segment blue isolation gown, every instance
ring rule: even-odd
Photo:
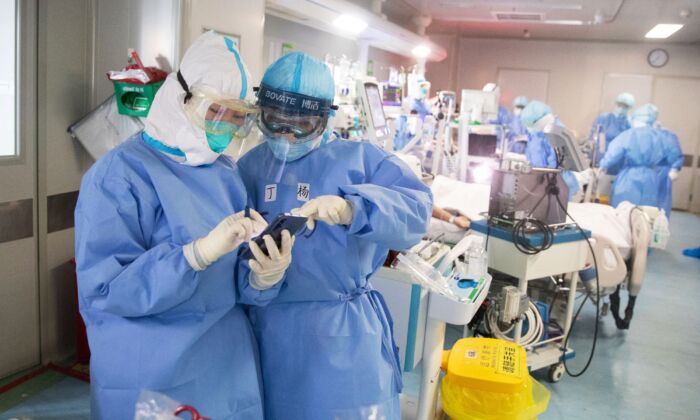
[[[662,135],[660,130],[650,127],[639,127],[627,130],[614,139],[600,163],[600,167],[605,170],[608,174],[617,175],[613,185],[611,204],[614,208],[623,201],[628,201],[636,205],[658,206],[658,178],[657,169],[664,162],[664,152]]]
[[[268,420],[359,419],[375,418],[400,419],[398,396],[402,385],[397,349],[393,341],[391,317],[380,294],[372,289],[369,279],[383,263],[390,249],[406,249],[417,243],[425,233],[432,209],[432,194],[402,161],[367,143],[336,140],[295,161],[284,164],[274,158],[268,146],[263,143],[243,157],[239,163],[242,176],[256,209],[267,213],[268,219],[301,206],[308,200],[323,195],[337,195],[349,200],[353,207],[353,222],[348,227],[317,222],[315,230],[310,236],[298,235],[293,250],[293,259],[280,295],[267,306],[252,308],[250,315],[260,346],[261,362],[265,388],[265,413]]]
[[[102,419],[131,419],[140,390],[147,389],[163,393],[178,401],[195,406],[202,414],[215,419],[261,419],[263,414],[257,349],[249,321],[239,303],[262,304],[276,296],[280,286],[263,292],[248,287],[248,264],[238,264],[234,253],[227,254],[202,272],[194,272],[183,255],[182,246],[209,233],[222,219],[245,208],[247,195],[235,164],[224,156],[210,165],[195,167],[179,164],[147,144],[139,134],[100,159],[84,176],[75,215],[76,225],[75,238],[80,310],[86,324],[91,352],[91,383],[92,417]]]
[[[679,171],[683,168],[684,157],[678,137],[673,133],[666,129],[660,129],[662,136],[662,142],[664,153],[664,159],[662,164],[657,168],[658,186],[658,207],[664,210],[667,217],[671,215],[673,197],[672,196],[672,181],[669,177],[669,172],[673,169]]]
[[[426,99],[413,98],[411,101],[411,111],[415,111],[419,116],[422,121],[426,116],[432,115],[431,107]]]
[[[605,134],[605,147],[602,152],[598,151],[597,156],[597,163],[600,161],[609,147],[611,142],[620,134],[630,128],[630,124],[627,115],[609,112],[599,115],[593,123],[589,134],[589,138],[593,138],[598,131],[598,127],[600,127],[601,132]]]
[[[527,132],[528,141],[514,141],[509,146],[509,151],[513,153],[525,154],[527,159],[533,167],[546,168],[557,168],[557,157],[556,152],[549,142],[546,135],[542,132]],[[569,190],[568,197],[569,200],[579,191],[580,187],[578,181],[571,171],[564,170],[561,175]]]
[[[503,106],[499,105],[498,110],[497,118],[488,122],[491,124],[495,124],[501,126],[497,134],[497,149],[500,150],[502,139],[506,138],[506,134],[512,122],[513,118],[512,114]]]

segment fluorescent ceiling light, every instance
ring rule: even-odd
[[[358,34],[364,30],[368,26],[367,22],[353,16],[345,14],[342,14],[333,21],[333,25],[340,30],[344,32],[354,34]]]
[[[669,37],[680,29],[685,25],[681,24],[656,24],[650,31],[646,33],[645,38],[658,39],[664,39]]]
[[[419,45],[412,49],[412,54],[417,57],[420,58],[424,58],[431,54],[431,49],[428,47],[424,45]]]

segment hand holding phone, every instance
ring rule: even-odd
[[[280,214],[274,221],[273,220],[261,234],[251,240],[251,242],[254,242],[265,255],[269,255],[267,245],[264,238],[269,235],[277,246],[278,250],[282,246],[282,232],[287,229],[292,237],[303,229],[308,217]],[[248,245],[244,244],[245,249],[240,252],[240,258],[247,260],[256,258]]]

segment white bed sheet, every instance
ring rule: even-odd
[[[623,258],[627,259],[631,252],[633,244],[629,216],[632,206],[627,203],[622,203],[617,209],[608,205],[593,203],[578,203],[570,202],[568,206],[568,212],[581,226],[611,241],[619,250]],[[485,218],[480,214],[488,211],[490,186],[486,185],[460,182],[443,176],[437,176],[431,186],[436,206],[457,211],[473,220],[477,220]],[[444,222],[438,223],[434,218],[430,225],[429,236],[434,237],[447,230],[446,236],[457,234]]]

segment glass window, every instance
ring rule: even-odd
[[[0,20],[0,157],[17,155],[16,128],[15,90],[16,26],[16,0],[0,0]]]

